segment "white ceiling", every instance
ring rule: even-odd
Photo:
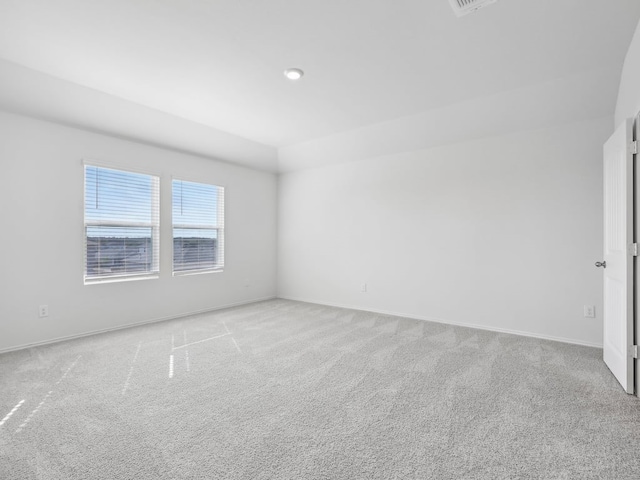
[[[503,0],[470,16],[457,18],[445,0],[0,0],[0,71],[6,79],[0,82],[0,106],[19,112],[23,104],[27,113],[39,115],[28,85],[59,93],[67,102],[42,100],[40,116],[88,125],[92,129],[112,133],[273,170],[278,152],[290,158],[302,146],[372,128],[377,138],[385,133],[375,125],[394,124],[395,128],[412,118],[422,119],[457,105],[464,105],[516,91],[528,96],[532,88],[542,96],[526,108],[549,110],[565,97],[577,117],[585,115],[583,103],[594,101],[600,106],[590,114],[612,114],[623,59],[640,15],[639,0]],[[123,115],[123,101],[139,113],[141,123],[159,114],[177,139],[153,138],[152,131],[136,133],[131,114]],[[300,67],[307,73],[299,83],[288,82],[281,73],[286,67]],[[215,141],[231,142],[230,149],[216,150],[215,145],[206,145],[207,130]],[[99,112],[79,112],[82,106],[93,105],[88,98],[101,106]],[[583,83],[592,85],[594,90],[580,91],[584,102],[575,96]],[[129,117],[127,129],[118,129],[119,118]],[[540,86],[558,84],[547,97]],[[245,138],[234,142],[223,131]],[[234,155],[233,150],[248,149],[243,155]],[[75,112],[65,112],[73,102]]]

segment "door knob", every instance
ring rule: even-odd
[[[596,262],[595,265],[597,267],[601,267],[606,268],[606,261],[602,261],[604,262]]]

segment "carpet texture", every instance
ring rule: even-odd
[[[599,349],[389,316],[282,300],[274,300],[0,355],[0,479],[133,479],[351,479],[640,479],[640,402],[624,393],[601,360]]]

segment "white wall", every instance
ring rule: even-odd
[[[276,292],[276,213],[277,181],[275,175],[53,124],[0,112],[2,187],[0,191],[0,252],[4,253],[0,273],[0,350],[64,337],[274,296]],[[159,279],[92,285],[83,285],[83,159],[92,159],[161,175],[161,274]],[[226,218],[225,271],[221,273],[171,277],[170,183],[172,175],[187,179],[224,185],[226,197]],[[37,317],[39,304],[49,304],[50,316],[43,319]],[[245,278],[251,285],[245,288]]]
[[[55,77],[0,59],[0,110],[52,121],[57,123],[130,140],[193,155],[221,159],[260,170],[273,172],[277,171],[277,149],[151,108]]]
[[[542,130],[528,131],[436,148],[284,174],[279,179],[278,289],[282,297],[478,326],[594,345],[602,344],[602,273],[592,265],[602,253],[602,199],[601,146],[611,132],[611,116]],[[597,319],[583,318],[584,304],[596,305]],[[367,293],[358,292],[362,282],[368,285]]]
[[[598,69],[527,86],[461,102],[409,116],[403,117],[292,145],[278,148],[278,163],[280,171],[285,172],[361,160],[381,156],[426,149],[488,137],[610,116],[616,98],[620,71],[608,65]]]
[[[623,68],[617,100],[615,115],[615,126],[619,125],[627,118],[635,117],[640,111],[640,22],[637,27],[633,38],[628,50]]]

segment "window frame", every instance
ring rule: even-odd
[[[203,274],[224,272],[226,256],[225,251],[225,210],[226,186],[213,183],[193,180],[180,176],[171,176],[171,183],[171,247],[172,251],[171,256],[172,276],[176,277]],[[174,204],[173,200],[174,188],[174,182],[183,182],[208,186],[216,188],[216,217],[217,223],[215,226],[204,224],[178,224],[174,223]],[[179,270],[175,270],[175,240],[174,233],[175,229],[212,230],[216,231],[217,249],[218,260],[221,256],[221,261],[217,261],[215,266],[202,268]]]
[[[156,173],[140,170],[127,166],[101,162],[92,160],[82,160],[83,190],[82,210],[83,218],[83,280],[85,285],[130,281],[134,280],[157,279],[160,274],[160,192],[161,176]],[[86,203],[87,197],[87,167],[132,174],[149,176],[151,180],[151,217],[150,222],[130,221],[115,221],[111,220],[93,221],[87,221],[87,207]],[[150,270],[143,272],[117,273],[110,275],[88,275],[87,240],[87,227],[113,227],[136,228],[151,228],[151,261]]]

